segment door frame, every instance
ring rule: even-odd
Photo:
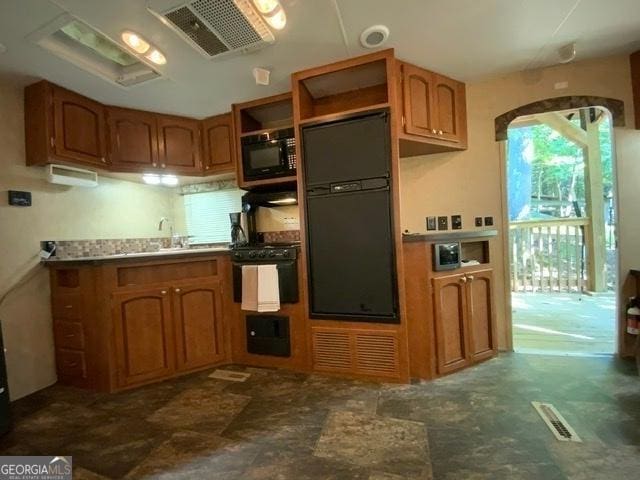
[[[509,234],[507,169],[508,153],[508,145],[507,130],[512,121],[520,116],[529,114],[527,107],[544,103],[546,108],[541,109],[535,108],[535,113],[545,113],[566,110],[566,105],[558,102],[566,98],[574,97],[561,97],[559,98],[546,100],[515,109],[502,115],[495,120],[500,168],[501,210],[502,230],[500,234],[503,252],[503,293],[505,309],[504,314],[505,321],[506,351],[513,351],[513,323],[511,293],[512,284],[511,279],[510,242]],[[624,127],[624,111],[623,106],[618,109],[620,101],[611,99],[602,99],[612,101],[605,105],[595,100],[593,104],[577,106],[573,108],[600,108],[610,117],[611,133],[612,177],[613,181],[614,214],[617,221],[615,225],[619,225],[619,185],[617,171],[616,137],[615,132],[617,128]],[[616,331],[615,338],[614,355],[619,355],[624,333],[622,328],[620,315],[623,308],[623,294],[621,288],[621,274],[620,251],[618,246],[616,260],[616,296],[615,323]],[[510,118],[507,124],[499,124],[500,118]],[[616,106],[616,110],[610,110],[611,102]],[[586,99],[597,99],[600,97],[582,97]],[[521,112],[514,116],[514,112]]]

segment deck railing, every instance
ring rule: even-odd
[[[579,292],[586,284],[587,261],[585,248],[584,227],[589,224],[589,218],[578,218],[574,219],[560,219],[510,222],[510,234],[511,278],[512,292]]]

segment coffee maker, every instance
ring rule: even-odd
[[[243,212],[233,212],[229,213],[231,228],[231,239],[230,248],[238,248],[247,245],[247,239],[246,232],[245,228],[247,223],[246,220],[246,214]]]

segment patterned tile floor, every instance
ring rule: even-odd
[[[418,479],[587,479],[636,478],[640,469],[640,381],[634,366],[608,357],[561,357],[506,353],[471,369],[428,383],[409,385],[378,384],[264,369],[228,367],[252,373],[244,384],[207,378],[208,371],[118,394],[98,394],[56,385],[13,403],[14,430],[0,440],[0,455],[37,454],[73,455],[74,479],[137,478],[188,479],[354,479],[377,480]],[[532,400],[553,402],[585,442],[568,444],[556,441],[530,404]]]

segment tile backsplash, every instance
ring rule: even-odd
[[[157,251],[161,248],[169,248],[171,245],[171,239],[167,237],[154,237],[152,238],[110,239],[78,240],[72,240],[56,241],[56,257],[62,259],[112,255],[127,253],[131,253],[152,252]],[[180,237],[176,240],[181,244],[187,241],[189,237]]]

